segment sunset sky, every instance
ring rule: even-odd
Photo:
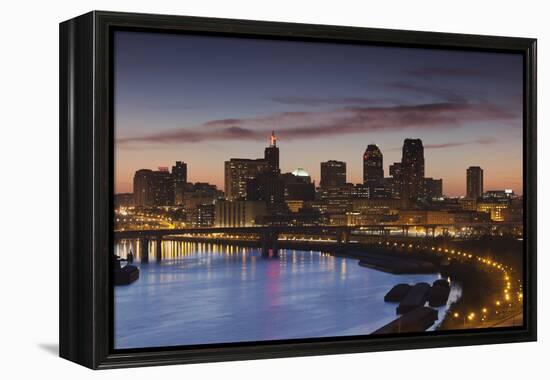
[[[522,55],[370,46],[129,32],[115,32],[115,192],[132,192],[133,173],[139,169],[173,165],[176,160],[187,162],[189,182],[211,182],[223,189],[223,163],[230,158],[261,158],[272,129],[277,133],[282,172],[303,168],[319,183],[320,162],[333,159],[347,162],[347,182],[362,182],[362,156],[367,144],[377,143],[384,156],[384,174],[389,177],[388,166],[401,159],[401,150],[404,138],[420,138],[424,142],[426,177],[443,178],[443,192],[449,196],[465,195],[466,167],[474,165],[484,168],[485,190],[509,188],[522,194]]]

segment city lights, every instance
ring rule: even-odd
[[[363,156],[363,183],[351,184],[346,181],[346,162],[331,160],[321,163],[321,180],[318,187],[303,167],[284,174],[279,167],[279,148],[274,131],[261,159],[231,158],[224,162],[225,180],[224,192],[210,183],[188,182],[188,164],[178,160],[170,172],[166,167],[157,170],[141,169],[134,172],[134,194],[121,194],[115,201],[114,219],[117,232],[122,236],[152,239],[160,248],[163,237],[169,237],[202,243],[209,242],[228,244],[228,253],[234,255],[234,246],[241,244],[260,247],[261,251],[277,254],[278,250],[287,247],[309,250],[326,249],[331,253],[343,247],[359,250],[368,249],[373,244],[393,255],[404,253],[416,260],[427,260],[419,256],[430,254],[435,265],[451,265],[451,279],[456,268],[475,266],[493,280],[496,272],[503,281],[482,304],[462,305],[449,314],[465,327],[478,327],[493,323],[514,311],[513,302],[522,303],[521,280],[517,281],[520,292],[513,286],[512,270],[495,255],[479,252],[463,244],[481,236],[501,237],[503,233],[521,234],[521,222],[504,223],[504,218],[514,213],[503,211],[521,204],[521,198],[509,192],[503,198],[498,190],[484,193],[481,187],[483,172],[478,166],[467,169],[467,198],[453,199],[442,196],[443,180],[425,177],[422,140],[405,139],[402,161],[390,165],[390,177],[384,177],[382,152],[376,145],[369,145]],[[485,307],[495,295],[495,308],[492,313]],[[507,308],[501,308],[501,299],[506,302]],[[473,310],[481,311],[479,319]]]

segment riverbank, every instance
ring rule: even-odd
[[[431,262],[414,258],[394,256],[395,255],[389,255],[376,249],[376,252],[372,252],[366,251],[363,253],[359,251],[349,250],[343,253],[339,250],[333,254],[337,256],[340,255],[344,257],[356,257],[359,261],[358,265],[365,267],[388,273],[401,275],[406,274],[433,274],[438,272],[437,267]],[[375,248],[370,249],[375,250]]]
[[[501,239],[490,238],[477,242],[454,242],[442,239],[437,239],[419,244],[413,244],[381,242],[377,245],[365,246],[356,245],[352,248],[335,250],[334,255],[358,259],[360,263],[370,262],[372,265],[364,265],[375,269],[397,274],[413,272],[427,263],[431,263],[435,271],[461,286],[463,296],[451,305],[437,326],[437,330],[448,330],[497,327],[505,320],[512,320],[514,325],[522,323],[522,296],[521,280],[517,269],[518,261],[519,242],[505,238]],[[379,259],[383,254],[384,260]]]

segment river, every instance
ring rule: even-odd
[[[396,318],[395,305],[383,302],[384,294],[397,283],[433,282],[439,275],[394,275],[358,266],[357,260],[339,257],[316,251],[280,250],[277,258],[263,258],[259,249],[216,244],[164,241],[161,261],[157,263],[152,246],[149,263],[140,263],[138,254],[135,263],[140,269],[140,278],[131,285],[114,287],[115,349],[205,344],[359,335],[368,334]],[[115,253],[123,258],[130,249],[135,253],[140,251],[136,241],[123,241],[115,246]],[[439,309],[440,320],[450,304],[460,297],[461,289],[453,283],[448,305]]]

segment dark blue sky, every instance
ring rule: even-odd
[[[421,138],[426,148],[426,175],[444,179],[444,194],[459,195],[464,193],[466,167],[480,164],[485,170],[486,188],[512,188],[521,194],[522,188],[521,156],[522,116],[522,59],[520,55],[352,45],[127,32],[116,32],[115,37],[115,78],[116,192],[131,191],[133,172],[138,169],[172,165],[175,160],[187,161],[190,181],[209,181],[223,188],[223,161],[233,157],[260,157],[272,128],[279,136],[282,170],[287,172],[301,166],[318,182],[320,162],[335,158],[348,163],[348,182],[361,182],[362,154],[369,143],[378,143],[384,155],[384,169],[387,176],[389,164],[400,159],[403,138]]]

